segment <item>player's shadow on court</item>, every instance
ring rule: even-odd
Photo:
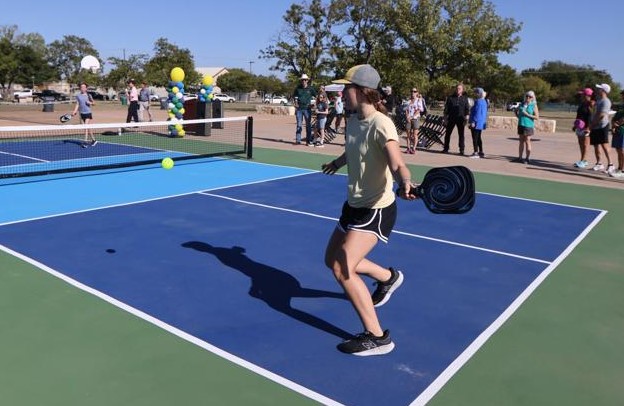
[[[250,296],[262,300],[270,307],[296,320],[344,339],[352,338],[351,334],[318,317],[292,307],[291,299],[296,297],[305,298],[331,298],[346,299],[345,293],[332,292],[315,289],[304,288],[297,279],[288,273],[281,270],[253,260],[246,255],[243,247],[236,246],[229,248],[213,246],[207,243],[196,241],[190,241],[182,244],[183,247],[211,254],[225,265],[242,273],[251,279]]]

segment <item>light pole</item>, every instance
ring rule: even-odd
[[[252,64],[255,62],[253,61],[249,61],[249,73],[252,74]]]
[[[34,91],[34,86],[35,88],[34,83],[34,75],[31,75],[32,87],[31,89]]]

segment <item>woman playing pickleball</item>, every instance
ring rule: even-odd
[[[388,330],[383,331],[374,308],[386,303],[391,295],[403,282],[403,275],[400,271],[375,264],[366,258],[379,240],[387,242],[394,225],[397,213],[393,179],[401,186],[400,197],[411,200],[415,198],[411,193],[411,174],[404,162],[400,151],[399,138],[393,122],[385,113],[378,87],[381,77],[371,65],[358,65],[350,69],[343,79],[333,82],[345,84],[343,96],[347,113],[351,113],[346,120],[345,152],[333,161],[322,165],[323,173],[333,174],[341,167],[347,164],[348,180],[348,197],[343,206],[341,217],[329,240],[325,255],[325,263],[333,272],[356,311],[364,327],[364,332],[338,345],[338,351],[361,356],[387,354],[395,347]],[[377,287],[371,296],[361,274],[376,280]]]

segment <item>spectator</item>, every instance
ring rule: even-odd
[[[314,147],[324,147],[325,131],[325,126],[327,122],[327,118],[329,111],[329,105],[327,99],[326,93],[320,93],[317,98],[316,107],[316,119],[317,127],[316,129],[318,136],[314,143]]]
[[[301,143],[302,123],[305,119],[306,131],[306,145],[311,146],[313,145],[311,122],[311,101],[316,97],[317,93],[313,87],[309,85],[309,77],[304,73],[300,78],[300,83],[294,90],[293,95],[296,118],[296,137],[295,144],[300,145]]]
[[[530,161],[530,156],[532,149],[531,142],[531,138],[534,134],[535,120],[539,119],[539,112],[534,91],[531,90],[526,92],[524,100],[516,111],[518,122],[517,133],[519,137],[519,142],[518,157],[514,162],[523,162],[529,165]],[[526,154],[526,158],[523,160],[523,154]]]
[[[605,83],[601,84],[597,84],[595,93],[596,99],[596,103],[590,125],[590,145],[593,145],[596,159],[596,163],[592,170],[597,171],[604,171],[605,167],[601,160],[601,148],[604,153],[607,160],[607,166],[606,171],[609,175],[615,171],[615,169],[610,159],[608,148],[609,147],[608,140],[610,130],[609,115],[611,108],[611,102],[607,95],[611,89],[610,85]]]
[[[80,112],[80,117],[81,123],[90,124],[93,120],[91,107],[95,104],[92,97],[87,91],[87,84],[83,81],[80,85],[80,93],[76,95],[76,104],[72,113],[73,116]],[[80,145],[84,148],[90,143],[91,146],[95,146],[97,142],[93,134],[92,129],[88,128],[85,131],[85,143]]]
[[[396,108],[401,105],[401,101],[393,92],[391,86],[386,86],[382,88],[382,103],[386,109],[389,116],[394,119]]]
[[[473,144],[473,153],[470,158],[483,158],[485,157],[483,149],[482,138],[482,131],[486,129],[487,124],[488,108],[487,102],[485,98],[486,92],[481,88],[476,88],[474,92],[475,94],[475,98],[473,106],[471,107],[469,119],[469,125],[471,132]]]
[[[459,154],[464,155],[465,144],[464,129],[465,126],[469,117],[469,111],[470,107],[468,98],[465,93],[463,84],[459,83],[456,87],[456,91],[450,96],[446,100],[444,108],[444,120],[446,124],[446,132],[445,132],[443,153],[449,153],[450,139],[454,127],[457,127],[458,135],[459,141],[458,139]]]
[[[344,152],[334,160],[322,165],[323,173],[333,174],[341,167],[346,165],[348,174],[348,195],[339,220],[328,242],[325,255],[325,263],[343,289],[355,309],[364,328],[364,332],[338,345],[338,350],[345,353],[363,356],[387,354],[395,347],[388,330],[382,330],[374,307],[384,305],[403,280],[403,273],[392,268],[384,268],[366,258],[379,241],[387,242],[396,219],[396,195],[393,189],[393,180],[401,185],[400,198],[411,200],[415,198],[410,192],[412,186],[410,170],[403,161],[400,151],[398,134],[392,120],[387,116],[377,89],[380,79],[378,72],[371,65],[359,65],[348,69],[344,79],[336,81],[346,85],[344,90],[346,109],[355,111],[347,119],[346,134],[347,144]],[[362,278],[362,274],[377,281],[377,287],[372,296]]]
[[[410,98],[405,108],[406,119],[407,145],[406,153],[411,154],[415,154],[418,141],[418,130],[420,126],[420,119],[425,110],[424,100],[420,95],[418,89],[412,87]]]
[[[572,130],[575,132],[580,150],[580,160],[574,163],[574,166],[578,168],[586,168],[588,164],[586,157],[587,150],[589,149],[589,139],[591,116],[594,102],[592,98],[593,94],[593,90],[590,88],[586,88],[578,92],[581,100],[577,110],[575,123]]]
[[[139,117],[140,121],[145,121],[144,117],[146,111],[150,122],[152,121],[152,115],[150,111],[150,92],[147,84],[144,80],[142,83],[142,87],[139,93]]]
[[[613,130],[612,147],[616,149],[618,160],[618,166],[617,171],[609,173],[610,176],[617,178],[624,178],[624,104],[616,113],[612,120]],[[623,102],[624,100],[624,89],[620,93]]]
[[[344,105],[342,99],[342,92],[337,92],[337,94],[334,101],[335,117],[335,127],[336,133],[340,133],[341,132],[340,127],[344,113]]]
[[[138,92],[135,83],[136,82],[132,79],[128,81],[129,87],[127,91],[128,97],[128,111],[126,121],[126,123],[130,123],[133,118],[135,122],[139,122],[138,111],[139,107],[138,100]]]

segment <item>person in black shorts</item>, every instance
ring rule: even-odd
[[[594,171],[604,171],[610,175],[616,171],[611,161],[609,153],[609,134],[610,130],[609,115],[611,108],[611,102],[607,96],[611,89],[610,85],[606,84],[597,84],[595,93],[596,102],[590,125],[590,143],[594,148],[596,159],[596,163],[593,168]],[[604,152],[607,162],[606,171],[604,165],[601,161],[601,150]]]
[[[358,65],[347,71],[345,78],[334,82],[345,84],[343,93],[346,111],[353,112],[347,118],[344,153],[332,161],[322,165],[323,173],[332,174],[346,164],[348,168],[348,198],[344,204],[339,221],[330,238],[325,252],[325,264],[330,269],[350,300],[364,327],[364,332],[338,345],[338,350],[344,353],[364,356],[385,354],[395,349],[388,330],[383,331],[374,308],[386,304],[392,293],[403,283],[403,275],[399,270],[382,267],[366,258],[379,240],[387,242],[395,222],[397,213],[393,181],[402,185],[401,198],[415,199],[411,193],[410,172],[403,160],[400,150],[398,134],[391,118],[386,115],[378,88],[380,78],[378,73],[371,65]],[[377,288],[371,295],[361,275],[367,276],[377,281]]]
[[[91,107],[94,103],[92,98],[87,91],[87,84],[84,82],[80,84],[80,93],[76,95],[76,104],[72,114],[74,116],[78,113],[80,113],[81,122],[85,124],[90,124],[93,120]],[[87,128],[85,131],[85,142],[81,147],[87,147],[88,145],[95,146],[97,142],[91,129]]]

